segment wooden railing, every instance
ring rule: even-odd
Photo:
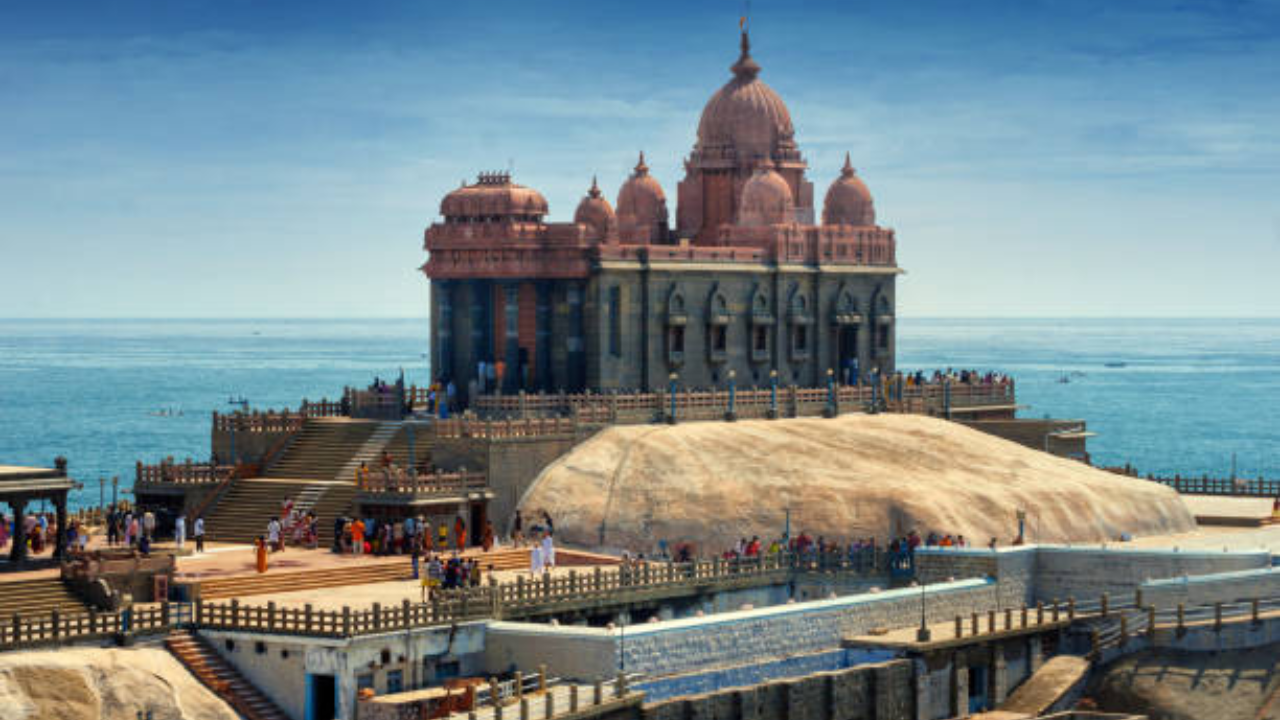
[[[358,487],[358,492],[372,494],[397,493],[430,496],[455,496],[475,492],[481,492],[489,489],[485,473],[469,472],[446,473],[441,471],[414,475],[406,473],[403,477],[375,470],[370,473],[369,479]]]
[[[136,464],[136,483],[162,483],[187,485],[192,484],[212,484],[220,482],[228,478],[234,473],[235,467],[230,465],[215,465],[211,463],[197,463],[188,458],[183,463],[176,463],[169,459],[153,465],[143,464],[140,460]]]
[[[64,613],[56,609],[47,614],[31,615],[14,614],[0,625],[0,651],[34,646],[105,638],[118,635],[149,634],[166,632],[185,619],[169,602],[153,606],[139,606],[116,612]]]
[[[1253,478],[1225,478],[1211,477],[1206,474],[1199,477],[1184,477],[1178,474],[1171,477],[1158,477],[1149,473],[1144,479],[1167,486],[1182,494],[1280,498],[1280,480],[1261,477]],[[1103,467],[1104,470],[1129,477],[1142,478],[1136,469],[1129,465],[1112,467]]]

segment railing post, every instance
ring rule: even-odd
[[[204,602],[202,598],[197,597],[194,609],[194,622],[197,627],[202,626],[204,621]]]
[[[304,608],[304,629],[307,634],[311,634],[313,627],[313,607],[311,603],[307,603]]]
[[[12,629],[14,642],[15,646],[21,644],[22,629],[22,625],[20,613],[15,612],[12,617]]]
[[[233,629],[239,629],[239,599],[234,597],[231,601],[231,620],[230,624]]]
[[[1095,629],[1090,632],[1091,650],[1091,655],[1096,658],[1101,653],[1101,648],[1100,635],[1099,631]]]
[[[1142,587],[1135,588],[1135,607],[1139,608],[1143,607],[1143,596]]]
[[[603,697],[603,683],[599,680],[595,680],[593,687],[593,704],[597,705],[601,704]]]
[[[1067,602],[1068,602],[1067,612],[1069,621],[1074,622],[1076,613],[1076,605],[1074,597],[1069,597]]]
[[[344,637],[352,637],[351,610],[349,606],[343,606],[342,611],[342,633]]]
[[[523,673],[517,670],[514,674],[514,694],[517,699],[523,698]]]
[[[519,701],[519,714],[520,720],[530,720],[529,703],[528,699],[520,696]]]
[[[1126,645],[1128,640],[1128,620],[1127,615],[1121,613],[1119,618],[1120,630],[1119,643],[1122,647]]]
[[[1220,601],[1215,603],[1215,609],[1214,632],[1220,632],[1222,628],[1222,604]]]
[[[554,705],[554,693],[550,692],[546,692],[544,695],[545,708],[544,709],[544,720],[551,720],[554,716],[555,712]]]
[[[1021,627],[1026,628],[1028,625],[1028,608],[1024,603],[1021,609]]]
[[[576,713],[579,706],[579,689],[577,684],[570,685],[569,706],[570,713]]]
[[[1109,594],[1104,592],[1101,596],[1100,601],[1100,612],[1102,618],[1107,618],[1109,614]]]
[[[1044,622],[1045,610],[1043,601],[1038,601],[1036,608],[1037,613],[1036,616],[1036,624],[1041,626]]]
[[[276,623],[276,605],[274,600],[268,601],[267,610],[267,632],[274,632]]]
[[[382,625],[381,608],[381,604],[375,601],[372,605],[372,622],[374,630],[380,630]]]
[[[540,692],[547,692],[547,679],[546,664],[540,664],[538,670],[538,687]]]
[[[500,690],[499,682],[496,677],[491,676],[489,679],[490,699],[495,709],[500,709],[501,705]],[[500,712],[496,715],[500,718]]]
[[[161,602],[161,618],[163,627],[168,628],[170,624],[171,614],[170,603],[166,600]]]
[[[627,683],[625,674],[620,671],[617,675],[615,689],[615,699],[619,699],[623,697],[627,694]]]
[[[1052,621],[1056,623],[1060,618],[1060,603],[1058,599],[1054,598],[1053,602],[1052,611]]]
[[[56,607],[54,607],[51,612],[52,632],[55,639],[59,639],[61,632],[61,615],[60,610]]]
[[[976,636],[980,634],[979,614],[976,612],[971,613],[972,634]]]
[[[997,632],[996,610],[991,608],[988,612],[988,632],[993,633]]]
[[[955,615],[955,637],[959,638],[963,637],[963,618],[959,615]]]
[[[1005,608],[1004,613],[1004,625],[1006,630],[1011,630],[1013,626],[1012,608]]]

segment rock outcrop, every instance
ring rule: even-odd
[[[693,541],[701,554],[722,551],[743,536],[779,537],[789,508],[792,531],[841,540],[872,536],[881,541],[912,529],[964,535],[971,544],[984,544],[993,536],[1006,545],[1016,534],[1018,509],[1026,509],[1029,541],[1062,542],[1113,540],[1125,532],[1135,536],[1184,532],[1194,528],[1194,520],[1177,493],[1153,483],[1101,471],[1075,461],[1059,458],[944,420],[912,415],[848,415],[835,419],[687,423],[674,426],[616,426],[607,428],[543,470],[520,502],[528,519],[545,510],[553,515],[558,541],[580,546],[651,553],[659,542]]]
[[[64,648],[56,651],[19,651],[0,654],[0,715],[7,720],[133,720],[149,711],[153,720],[236,720],[240,716],[210,692],[165,650],[149,648],[116,649]]]

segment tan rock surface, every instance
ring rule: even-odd
[[[993,535],[1006,545],[1016,533],[1016,510],[1027,508],[1029,539],[1046,542],[1099,541],[1129,533],[1135,536],[1187,532],[1196,525],[1177,493],[1153,483],[1100,471],[946,421],[917,415],[846,415],[836,419],[687,423],[674,426],[612,426],[547,467],[520,501],[527,519],[545,509],[554,517],[558,541],[588,547],[652,552],[658,540],[695,542],[701,553],[719,552],[743,536],[778,537],[782,532],[786,507],[791,507],[792,530],[843,540],[872,535],[881,540],[911,529],[965,535],[972,544],[985,544]]]
[[[0,654],[0,716],[7,720],[136,720],[139,711],[152,711],[153,720],[237,720],[238,715],[197,680],[166,650],[151,648],[111,649],[64,648],[56,651],[22,651]]]

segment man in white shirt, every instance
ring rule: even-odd
[[[200,553],[204,552],[204,533],[205,535],[204,521],[203,517],[200,516],[196,518],[193,528],[195,541],[196,541],[196,552]]]

